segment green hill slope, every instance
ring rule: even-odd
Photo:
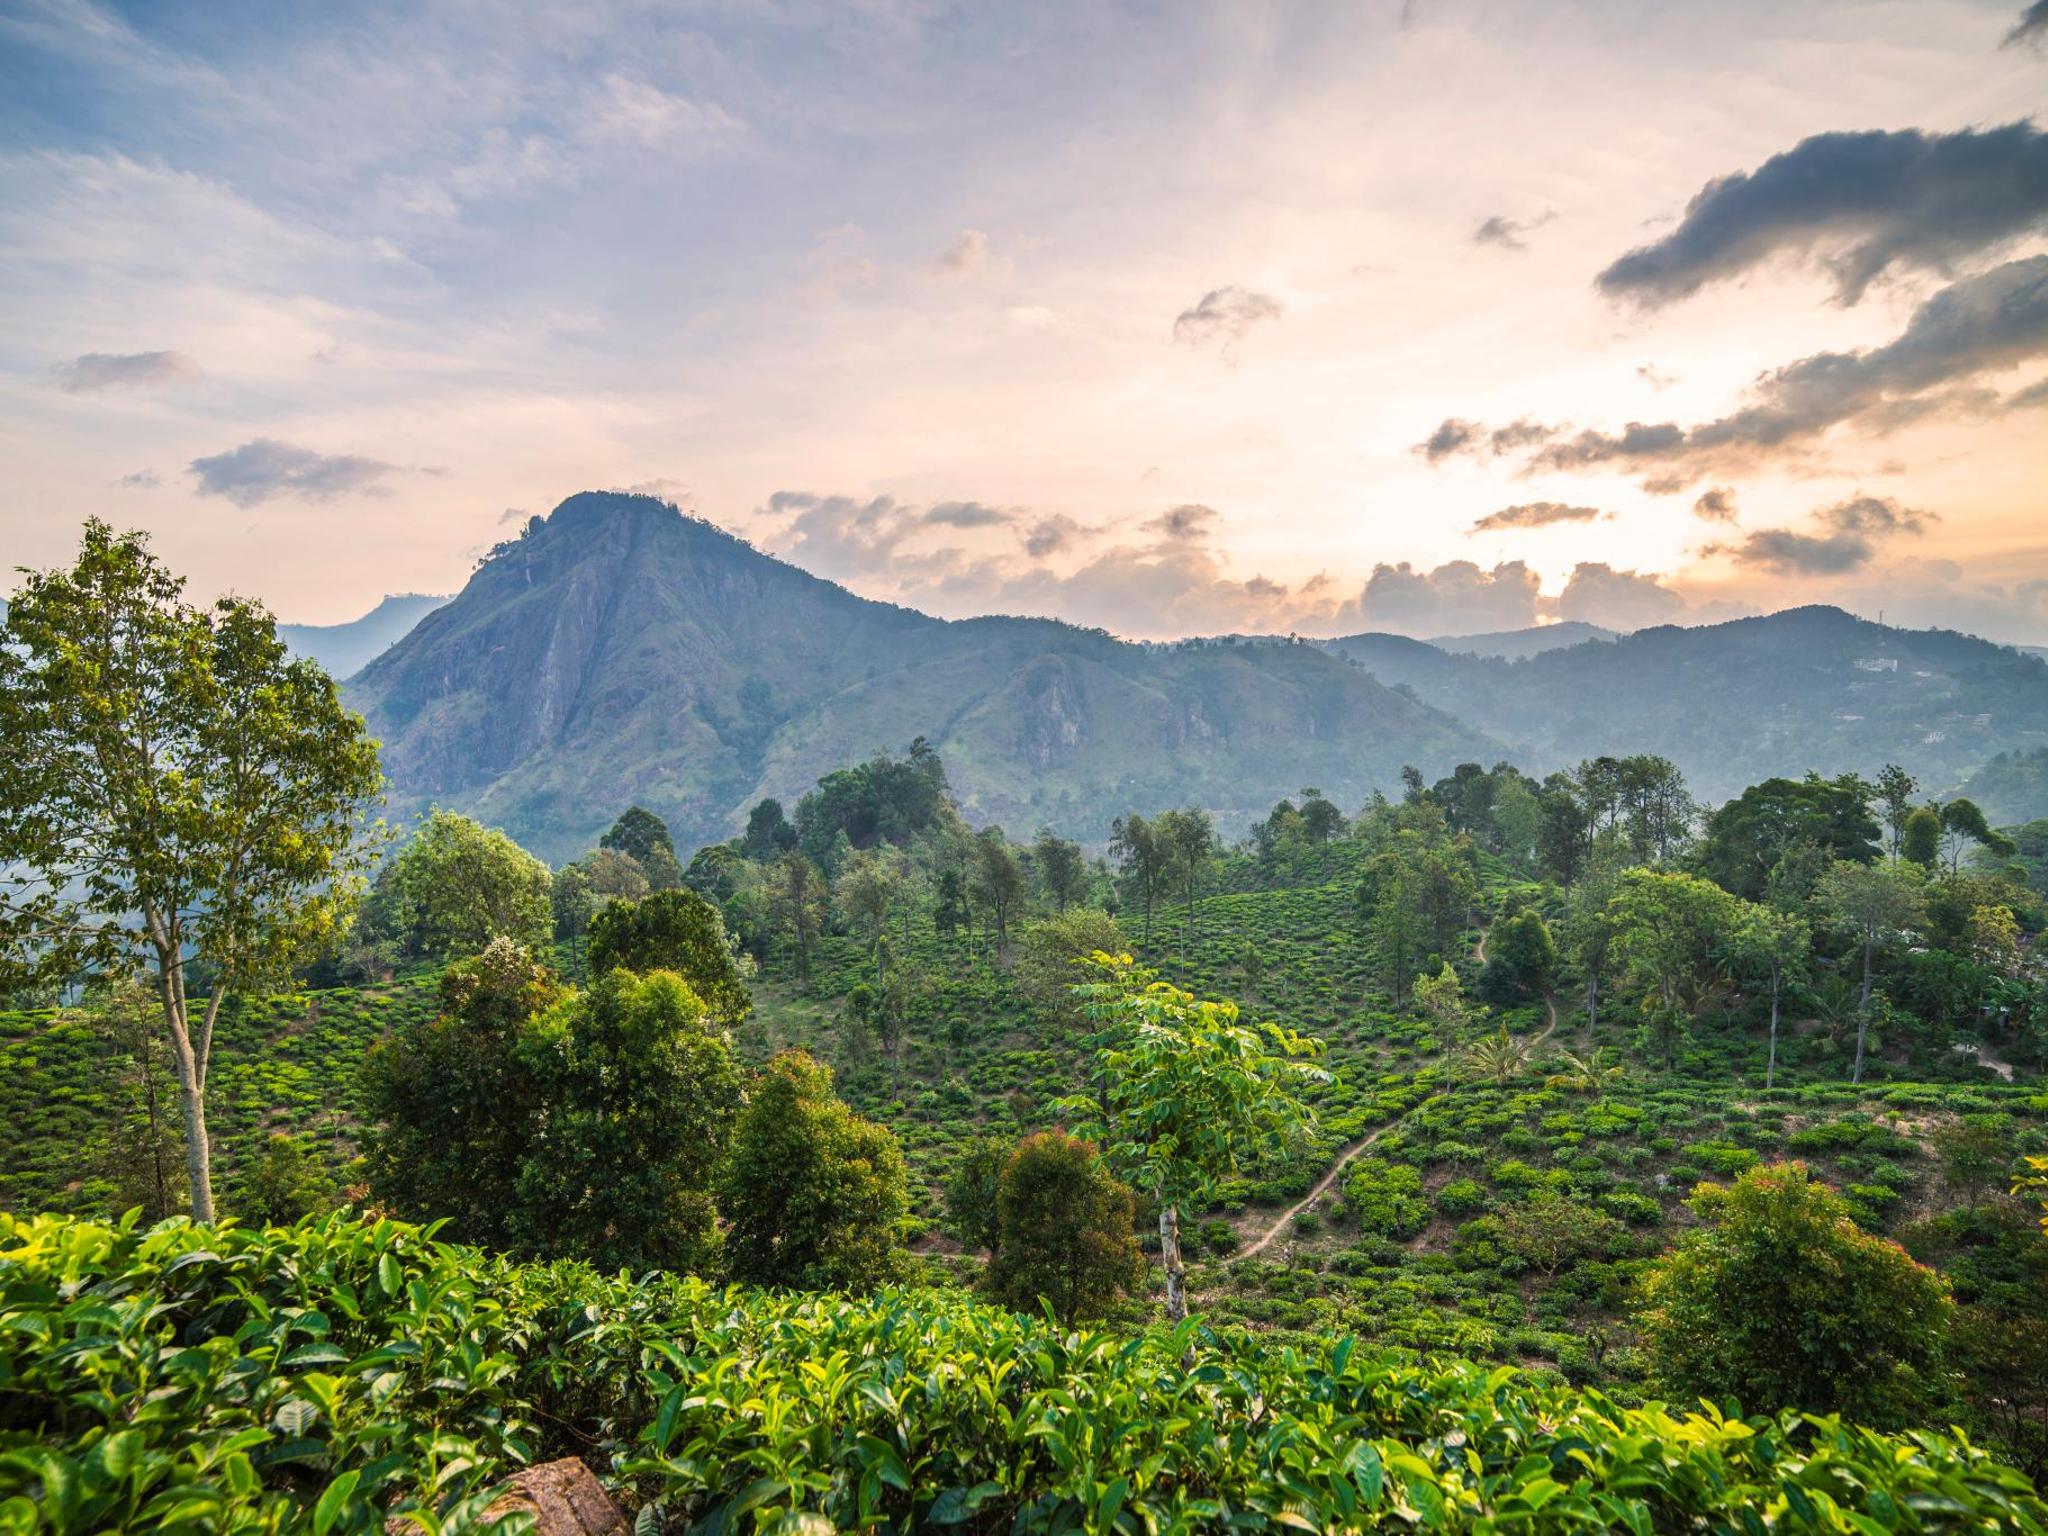
[[[1147,810],[1196,799],[1233,823],[1312,782],[1349,804],[1395,782],[1403,762],[1438,768],[1494,749],[1482,735],[1311,647],[1268,641],[1147,648],[1051,621],[991,618],[954,624],[852,595],[650,498],[594,493],[573,497],[485,562],[462,592],[352,681],[348,695],[384,743],[386,768],[403,808],[434,802],[475,812],[552,859],[573,856],[628,802],[655,810],[685,846],[728,836],[746,806],[766,794],[793,800],[825,771],[924,735],[943,753],[968,814],[1027,832],[1044,823],[1094,841],[1107,837],[1109,806]]]

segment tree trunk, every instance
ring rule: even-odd
[[[1590,1039],[1597,1034],[1598,989],[1597,975],[1589,972],[1587,982],[1588,1035]]]
[[[1772,977],[1772,996],[1766,1084],[1767,1090],[1773,1087],[1780,1018],[1781,977],[1774,966]]]
[[[1185,1288],[1185,1269],[1181,1253],[1177,1206],[1161,1205],[1159,1219],[1162,1260],[1166,1279],[1166,1305],[1168,1322],[1177,1324],[1187,1316]]]
[[[186,1136],[186,1158],[193,1221],[203,1223],[212,1223],[215,1213],[211,1183],[210,1144],[205,1117],[203,1088],[185,1074],[181,1060],[180,1097]]]
[[[1860,1084],[1864,1063],[1870,999],[1872,988],[1872,939],[1866,938],[1863,949],[1863,971],[1858,1010],[1858,1020],[1854,1063],[1852,1071],[1852,1085]]]

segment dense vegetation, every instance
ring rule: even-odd
[[[273,735],[292,775],[330,775],[313,843],[293,842],[290,795],[220,794],[192,767],[107,781],[111,819],[52,840],[34,803],[0,806],[0,854],[39,864],[46,894],[9,911],[14,1011],[0,1014],[0,1109],[26,1130],[0,1149],[0,1207],[127,1219],[126,1227],[24,1222],[0,1280],[21,1315],[0,1368],[0,1423],[29,1512],[54,1526],[308,1517],[320,1536],[392,1502],[460,1526],[497,1472],[548,1449],[585,1453],[651,1522],[917,1519],[993,1530],[1257,1524],[1293,1509],[1316,1528],[1404,1521],[1644,1527],[1760,1503],[1820,1529],[1965,1519],[2021,1488],[1971,1451],[1923,1433],[1951,1425],[2033,1477],[2048,1473],[2048,1240],[2022,1187],[2048,1146],[2048,980],[2035,956],[2048,842],[1906,772],[1765,779],[1706,807],[1666,757],[1596,758],[1542,777],[1471,762],[1348,812],[1319,788],[1290,793],[1231,845],[1202,807],[1123,811],[1102,848],[971,824],[930,741],[832,770],[793,802],[755,800],[738,836],[681,853],[662,819],[635,805],[560,868],[460,813],[425,815],[354,888],[374,838],[348,800],[368,748],[322,678],[274,646],[259,610],[191,611],[137,543],[110,541],[80,569],[131,582],[135,632],[196,656],[231,639],[253,688],[300,689],[330,740]],[[62,860],[118,832],[131,868],[154,870],[147,827],[172,796],[224,847],[250,817],[277,846],[267,905],[244,900],[221,858],[187,857],[136,884],[71,880]],[[71,609],[17,603],[4,683],[50,712],[50,736],[118,759],[124,693],[65,715],[45,673]],[[196,758],[238,707],[201,669],[184,683]],[[222,1210],[250,1224],[318,1223],[267,1238],[156,1222],[208,1206],[217,1180]],[[422,1378],[392,1340],[401,1312],[460,1364]],[[766,1417],[721,1396],[728,1355],[783,1397]],[[204,939],[165,947],[149,905],[163,889]],[[1653,1405],[1706,1398],[1757,1422],[1673,1421]],[[1062,1334],[967,1300],[972,1293],[1099,1334]],[[60,1360],[113,1360],[81,1399]],[[52,1264],[108,1303],[48,1293]],[[64,948],[90,919],[106,952]],[[103,675],[158,663],[113,649]],[[822,1293],[776,1301],[723,1283]]]
[[[1188,1326],[1135,1340],[1061,1327],[936,1293],[886,1291],[861,1299],[725,1291],[683,1276],[607,1277],[573,1262],[528,1267],[434,1241],[415,1228],[343,1218],[268,1233],[0,1218],[0,1513],[13,1529],[377,1532],[391,1517],[432,1532],[474,1527],[494,1482],[515,1467],[557,1454],[581,1454],[612,1477],[643,1529],[802,1531],[935,1528],[990,1532],[1431,1529],[1936,1531],[2048,1529],[2048,1512],[2021,1476],[1963,1442],[1922,1432],[1898,1438],[1795,1412],[1747,1420],[1638,1407],[1467,1365],[1404,1365],[1346,1341],[1301,1348]]]

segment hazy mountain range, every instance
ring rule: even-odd
[[[1894,630],[1827,607],[1621,637],[1587,624],[1426,642],[1377,633],[1311,643],[1247,636],[1142,646],[1052,620],[994,617],[951,622],[855,595],[651,498],[586,492],[486,560],[455,599],[391,598],[355,625],[293,629],[289,638],[337,671],[387,629],[407,629],[347,684],[381,740],[399,811],[434,803],[475,811],[554,859],[576,854],[629,802],[656,809],[687,845],[728,835],[763,794],[793,802],[824,771],[925,735],[941,750],[969,816],[1024,835],[1043,825],[1100,842],[1114,814],[1195,801],[1237,830],[1279,798],[1314,784],[1348,807],[1395,785],[1405,762],[1435,776],[1461,760],[1506,758],[1538,774],[1601,752],[1659,751],[1680,763],[1703,798],[1720,799],[1769,774],[1909,767],[1929,792],[1953,788],[1996,753],[2048,747],[2048,662],[1955,632]]]
[[[278,624],[278,633],[295,654],[312,657],[336,678],[348,678],[405,636],[425,614],[449,602],[449,597],[414,594],[387,595],[374,609],[356,620],[330,625]]]

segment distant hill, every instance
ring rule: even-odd
[[[1699,628],[1657,627],[1605,642],[1585,642],[1516,660],[1464,655],[1396,636],[1367,634],[1325,642],[1325,648],[1509,745],[1514,762],[1542,772],[1600,753],[1657,752],[1676,760],[1703,796],[1721,799],[1772,773],[1874,771],[1893,760],[1913,771],[1930,791],[1950,787],[1995,753],[2048,745],[2048,663],[2004,646],[1949,631],[1910,631],[1874,624],[1830,607],[1809,607]]]
[[[347,679],[409,632],[421,617],[448,602],[448,597],[417,594],[387,595],[372,611],[355,620],[333,625],[278,624],[278,634],[294,653],[316,659],[334,677]]]
[[[1959,793],[1975,801],[1995,825],[2008,826],[2048,819],[2048,746],[2027,751],[2003,752],[1989,759],[1960,786]]]
[[[1619,637],[1619,632],[1582,621],[1562,621],[1555,624],[1508,631],[1434,638],[1427,643],[1452,654],[1487,656],[1513,660],[1590,641],[1610,641]]]
[[[630,802],[656,810],[685,844],[725,837],[763,794],[793,801],[825,771],[926,735],[942,754],[965,812],[1024,836],[1043,824],[1097,842],[1117,812],[1199,802],[1235,829],[1308,784],[1354,806],[1412,762],[1437,773],[1466,758],[1499,756],[1500,744],[1311,645],[1251,639],[1145,647],[1053,621],[996,617],[952,622],[856,596],[649,497],[585,492],[485,561],[458,597],[430,614],[350,683],[349,699],[367,714],[402,808],[434,803],[475,811],[554,859],[578,853]]]

